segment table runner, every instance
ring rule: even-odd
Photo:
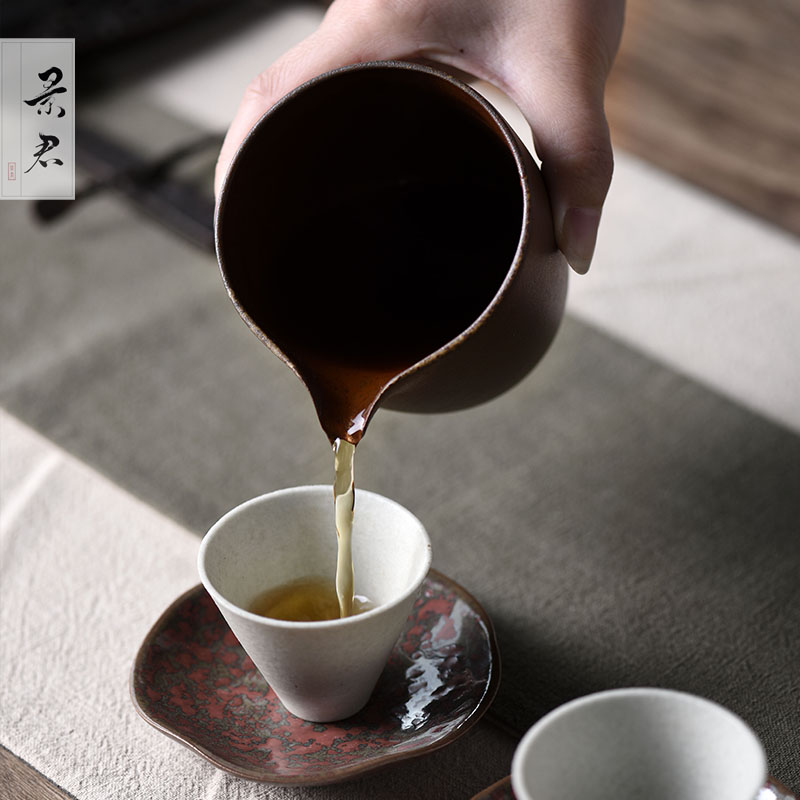
[[[379,411],[358,453],[358,485],[390,495],[414,510],[428,526],[434,543],[434,565],[474,592],[496,622],[505,673],[493,713],[520,732],[550,708],[581,693],[619,685],[648,684],[684,689],[718,700],[746,718],[767,744],[772,773],[791,787],[800,786],[800,687],[798,683],[800,612],[796,577],[800,572],[800,443],[796,435],[745,410],[574,318],[567,319],[549,355],[529,379],[503,397],[476,410],[429,418]],[[194,534],[201,534],[222,513],[245,498],[283,486],[330,481],[332,458],[300,383],[245,329],[224,294],[214,262],[132,215],[124,203],[106,198],[45,234],[31,224],[22,205],[0,209],[0,233],[4,242],[0,404]]]

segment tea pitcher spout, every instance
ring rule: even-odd
[[[242,143],[221,189],[215,225],[218,258],[227,290],[246,324],[305,382],[328,438],[358,442],[378,406],[416,412],[459,410],[491,399],[515,385],[538,363],[552,342],[564,312],[568,267],[555,242],[551,210],[542,178],[530,154],[504,119],[480,94],[451,76],[423,65],[400,62],[371,62],[338,69],[315,78],[286,96],[265,114]]]

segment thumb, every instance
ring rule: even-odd
[[[285,94],[309,80],[332,69],[359,62],[399,57],[408,46],[406,39],[397,28],[389,14],[370,14],[368,8],[354,8],[334,2],[329,8],[319,28],[309,36],[287,52],[253,80],[246,89],[236,114],[227,132],[216,166],[215,191],[218,195],[229,166],[241,142],[264,113]]]
[[[542,162],[542,172],[551,202],[557,244],[574,270],[582,275],[587,272],[593,255],[603,206],[613,174],[613,156],[608,127],[603,108],[603,81],[585,89],[581,87],[555,86],[535,98],[517,98],[518,103],[533,131],[535,147]]]
[[[218,197],[230,164],[242,141],[263,114],[283,96],[293,89],[317,75],[348,63],[349,53],[335,51],[326,46],[318,46],[316,42],[322,37],[318,29],[253,79],[246,88],[235,116],[228,129],[217,160],[215,176],[215,193]]]

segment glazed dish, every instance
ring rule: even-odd
[[[365,709],[343,721],[324,724],[305,722],[285,710],[235,638],[203,586],[197,586],[178,598],[164,613],[142,643],[131,676],[131,694],[137,710],[151,724],[227,772],[250,780],[293,785],[316,785],[336,782],[443,747],[470,729],[491,704],[499,684],[499,657],[491,624],[482,608],[461,586],[433,569],[425,580],[407,624]]]

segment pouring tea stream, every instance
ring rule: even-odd
[[[420,413],[460,410],[492,399],[524,378],[547,351],[564,313],[568,267],[555,243],[551,211],[541,175],[526,148],[498,112],[471,87],[430,67],[404,62],[370,62],[332,70],[304,84],[269,109],[243,141],[221,188],[215,222],[216,247],[224,283],[236,308],[253,333],[294,371],[310,393],[321,425],[337,453],[336,498],[340,561],[346,560],[352,505],[352,454],[378,406]],[[338,582],[343,616],[353,586],[340,572]]]

